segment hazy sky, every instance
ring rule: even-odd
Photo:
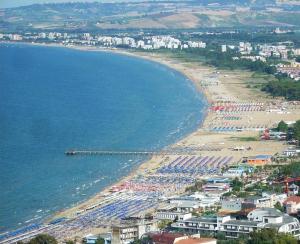
[[[74,0],[0,0],[0,8],[15,7],[19,6],[32,4],[37,3],[45,3],[62,2],[69,2],[73,1],[74,2]],[[86,2],[93,2],[96,0],[75,0],[75,1]]]

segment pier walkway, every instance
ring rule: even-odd
[[[200,154],[193,151],[183,151],[172,150],[152,151],[122,151],[104,150],[69,150],[65,152],[65,155],[70,156],[98,155],[104,155],[102,156],[109,155],[138,155],[180,155],[184,154],[189,155],[195,155]]]

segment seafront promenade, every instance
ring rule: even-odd
[[[238,72],[217,70],[213,68],[194,63],[185,63],[168,57],[145,53],[125,53],[119,50],[118,52],[152,60],[161,63],[181,72],[191,80],[199,91],[206,95],[209,105],[206,118],[201,127],[183,139],[168,147],[166,151],[174,153],[148,153],[153,157],[135,170],[127,177],[93,197],[86,202],[57,214],[52,220],[44,224],[36,224],[0,236],[0,243],[10,243],[29,238],[39,233],[49,233],[61,241],[79,236],[83,236],[91,232],[98,233],[109,228],[113,223],[117,223],[124,217],[141,216],[153,211],[160,205],[161,199],[176,194],[184,192],[187,187],[192,185],[198,180],[221,175],[223,169],[242,162],[243,158],[258,155],[274,155],[283,151],[287,147],[280,141],[243,140],[243,138],[258,138],[259,133],[283,120],[288,121],[294,121],[300,118],[300,104],[277,99],[275,100],[258,91],[247,88],[244,81],[252,75],[248,72]],[[78,148],[78,153],[85,153]],[[239,147],[242,150],[234,150]]]

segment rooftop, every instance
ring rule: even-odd
[[[173,244],[175,239],[184,235],[179,233],[173,233],[163,232],[161,233],[153,233],[149,234],[149,236],[152,240],[154,243],[159,244]]]
[[[214,241],[216,241],[216,239],[212,238],[200,238],[188,237],[190,238],[180,240],[175,243],[178,244],[203,244],[208,243]]]
[[[231,220],[227,221],[223,224],[226,225],[239,225],[252,226],[256,226],[260,223],[257,222],[245,220]]]
[[[255,209],[249,213],[249,217],[250,216],[257,214],[260,214],[262,216],[281,216],[284,214],[277,209],[275,208],[258,208],[256,209]]]
[[[298,220],[297,219],[292,217],[288,215],[284,215],[281,223],[269,223],[264,225],[265,228],[271,228],[278,229],[282,226],[286,224],[293,223],[296,221],[297,222]]]
[[[287,198],[283,203],[284,204],[293,203],[291,202],[298,204],[300,203],[300,196],[291,196]]]
[[[202,222],[211,223],[215,223],[217,221],[217,217],[215,216],[211,216],[213,217],[193,217],[186,220],[188,222]]]
[[[273,156],[269,155],[255,155],[257,156],[251,156],[247,158],[249,159],[269,159]]]

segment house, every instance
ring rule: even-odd
[[[294,184],[289,185],[288,188],[288,194],[290,195],[294,195],[298,194],[299,190],[299,186],[293,183]]]
[[[235,219],[227,221],[224,223],[223,223],[220,229],[220,232],[224,233],[227,239],[228,238],[238,238],[243,235],[243,236],[248,234],[258,229],[258,223],[256,222],[251,221],[247,220],[233,220]]]
[[[108,233],[104,234],[96,235],[90,234],[86,235],[83,239],[84,243],[89,244],[94,244],[96,243],[98,238],[102,238],[104,240],[104,244],[110,244],[111,242],[111,233]]]
[[[298,196],[292,196],[288,197],[283,203],[283,206],[286,213],[289,214],[297,214],[300,209],[300,197]]]
[[[248,219],[238,220],[228,215],[223,216],[203,217],[192,218],[184,220],[179,220],[171,226],[179,230],[191,234],[200,233],[224,233],[227,238],[238,238],[242,236],[247,235],[253,231],[260,229],[267,228],[271,228],[275,229],[279,232],[291,234],[292,235],[299,239],[300,235],[300,226],[299,221],[295,218],[283,213],[278,210],[274,208],[257,208],[248,213],[247,218]]]
[[[196,201],[185,201],[178,203],[178,204],[176,208],[176,211],[179,212],[184,213],[188,213],[192,212],[197,209],[199,208],[199,203]]]
[[[247,219],[251,221],[260,222],[264,221],[263,220],[263,217],[268,216],[280,216],[283,214],[280,211],[274,208],[258,208],[252,211],[247,215]]]
[[[98,238],[97,236],[92,234],[89,234],[83,238],[84,242],[87,244],[95,244]]]
[[[229,198],[225,198],[221,200],[221,207],[222,211],[235,212],[242,210],[242,207],[243,199],[233,198],[235,199]]]
[[[217,232],[219,229],[221,224],[231,219],[231,217],[229,216],[210,216],[206,217],[200,216],[202,217],[193,217],[189,219],[183,220],[179,220],[171,225],[172,227],[180,230],[190,234],[195,234],[211,232]]]
[[[230,168],[224,172],[223,175],[225,177],[233,178],[240,177],[243,175],[244,171],[243,169],[235,168]]]
[[[180,218],[185,219],[191,218],[192,217],[191,213],[187,213],[183,214],[182,212],[172,211],[158,211],[154,213],[154,218],[160,220],[168,220],[173,221]]]
[[[202,186],[203,191],[206,192],[222,191],[224,193],[229,191],[230,189],[230,187],[228,183],[215,183],[213,184],[206,184]]]
[[[239,167],[234,167],[230,168],[223,173],[224,178],[225,177],[232,178],[241,177],[246,174],[251,173],[253,170],[253,168],[248,166],[249,167],[241,166],[237,166]]]
[[[298,156],[300,152],[300,149],[298,148],[288,148],[284,150],[282,154],[283,156],[287,157],[291,157]]]
[[[249,165],[256,166],[262,166],[268,164],[272,162],[272,156],[270,155],[255,155],[257,156],[252,156],[247,158],[247,162]]]
[[[199,208],[202,209],[213,208],[218,204],[220,200],[220,196],[213,194],[209,193],[211,192],[206,193],[200,192],[202,193],[196,192],[193,194],[189,196],[194,198],[198,200]]]
[[[145,233],[158,230],[157,226],[158,220],[154,219],[155,220],[147,219],[134,218],[130,218],[128,219],[122,220],[120,223],[112,225],[112,244],[128,244],[132,242],[137,239],[140,239]]]
[[[172,212],[175,212],[188,213],[200,208],[202,209],[205,208],[210,208],[215,206],[215,204],[219,202],[220,197],[208,194],[200,193],[195,193],[195,194],[188,196],[177,197],[170,199],[170,206],[174,206],[175,211]]]
[[[268,192],[263,192],[262,195],[262,197],[269,197],[270,199],[270,207],[273,207],[276,203],[280,203],[282,205],[285,200],[286,200],[287,196],[287,194],[286,193],[276,194],[278,193]]]
[[[278,210],[274,208],[260,208],[252,211],[247,216],[249,220],[260,223],[259,228],[271,228],[275,229],[279,232],[290,234],[294,236],[298,239],[299,239],[300,235],[300,226],[299,221],[295,218],[283,213]]]
[[[263,195],[265,196],[252,196],[244,200],[246,201],[243,202],[248,203],[250,203],[254,205],[252,206],[256,208],[273,207],[272,200],[270,196]]]
[[[181,237],[175,239],[174,244],[217,244],[217,240],[213,238],[205,238],[189,237],[183,237],[179,238]]]
[[[210,184],[221,183],[230,183],[230,180],[227,178],[215,177],[211,177],[213,178],[206,179],[206,183],[212,183]]]
[[[230,220],[223,223],[221,227],[220,231],[225,233],[226,238],[237,238],[243,235],[248,234],[253,231],[259,229],[266,228],[270,228],[275,229],[279,232],[290,234],[294,236],[299,240],[300,232],[300,225],[297,219],[285,214],[274,208],[257,208],[249,213],[247,216],[247,220]]]

